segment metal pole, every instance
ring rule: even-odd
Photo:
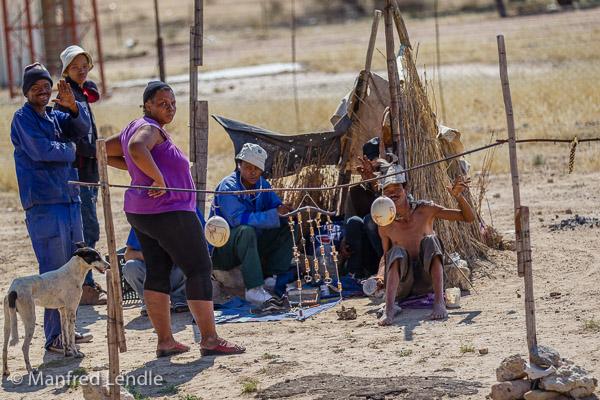
[[[71,42],[74,44],[80,44],[77,33],[77,24],[75,12],[75,7],[74,0],[69,0],[69,14],[70,20],[68,25],[70,26],[71,30]]]
[[[163,40],[161,36],[160,24],[159,19],[158,0],[154,0],[155,16],[156,31],[157,39],[158,63],[160,79],[163,82],[165,82],[166,78],[164,63],[163,46]]]
[[[10,96],[11,98],[16,96],[14,89],[13,72],[12,68],[11,45],[9,38],[11,31],[9,24],[9,18],[8,20],[6,1],[8,0],[2,0],[3,15],[4,29],[4,33],[6,52],[8,83]]]
[[[101,83],[101,90],[103,97],[106,93],[106,87],[103,64],[103,55],[101,43],[101,38],[98,18],[97,5],[96,0],[92,0],[92,5],[94,18],[94,22],[96,41],[96,47],[98,59],[99,68]]]
[[[32,25],[31,20],[31,13],[29,0],[25,0],[26,12],[27,28],[29,43],[30,63],[36,62],[35,57],[33,39]]]
[[[291,17],[292,21],[291,31],[292,29],[291,36],[292,64],[293,90],[295,111],[296,127],[296,133],[300,133],[300,110],[299,105],[297,85],[296,68],[296,28],[295,5],[295,0],[291,0]]]

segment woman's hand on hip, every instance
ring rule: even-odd
[[[167,190],[164,190],[150,189],[148,193],[149,196],[155,198],[159,197],[165,194]],[[163,188],[167,186],[165,185],[164,180],[158,181],[154,180],[151,186],[154,187],[159,187]]]

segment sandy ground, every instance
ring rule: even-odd
[[[169,359],[155,359],[155,335],[147,318],[139,316],[139,304],[125,304],[124,311],[128,351],[119,355],[121,370],[144,396],[151,397],[220,399],[259,398],[315,399],[343,399],[362,394],[364,398],[435,398],[484,399],[495,379],[495,371],[502,359],[513,354],[526,354],[523,280],[517,276],[515,252],[491,250],[490,259],[475,268],[473,281],[476,291],[463,292],[460,309],[451,309],[446,321],[428,321],[430,310],[403,310],[391,327],[377,327],[375,312],[381,304],[369,298],[348,299],[343,304],[347,307],[357,307],[358,319],[349,321],[337,320],[336,307],[303,322],[293,320],[265,323],[224,324],[218,326],[219,335],[248,347],[246,354],[230,357],[201,357],[198,346],[192,346],[192,351]],[[600,272],[598,249],[600,227],[579,227],[572,230],[550,231],[549,226],[576,215],[599,218],[597,206],[600,196],[600,174],[579,172],[572,175],[542,170],[521,174],[521,202],[531,209],[531,234],[538,342],[552,347],[585,368],[595,377],[600,377],[600,342],[598,329],[584,329],[589,320],[600,321],[600,290],[597,277]],[[48,380],[85,366],[91,376],[107,372],[106,306],[80,306],[76,327],[94,334],[94,341],[81,346],[86,358],[74,359],[43,351],[42,308],[37,308],[38,320],[31,350],[31,362]],[[15,277],[36,273],[37,267],[24,222],[24,214],[15,193],[0,193],[2,248],[0,252],[0,289],[4,292]],[[20,385],[6,378],[2,381],[3,399],[61,398],[82,399],[82,389],[61,384],[30,384],[19,347],[9,348],[9,363],[13,379],[24,378]],[[488,194],[491,216],[487,210],[483,216],[510,240],[512,233],[512,193],[509,175],[493,175]],[[172,324],[177,340],[192,345],[193,336],[189,313],[173,315]],[[114,191],[112,204],[118,243],[124,243],[127,227],[121,210],[122,194]],[[257,379],[259,393],[242,394],[245,378]],[[144,385],[140,377],[163,377],[163,385]],[[106,252],[104,231],[98,247]],[[480,355],[478,349],[488,349],[488,354]]]

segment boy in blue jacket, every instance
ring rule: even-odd
[[[274,192],[252,192],[239,195],[216,194],[214,198],[209,217],[216,215],[223,217],[229,224],[231,232],[228,242],[223,246],[214,249],[212,254],[213,268],[220,270],[229,270],[241,263],[241,270],[246,290],[245,296],[247,301],[260,305],[272,297],[264,288],[264,277],[288,272],[293,255],[293,238],[287,222],[279,218],[292,210],[292,206],[283,203]],[[223,179],[217,187],[215,191],[241,191],[255,189],[268,189],[272,186],[261,176],[267,157],[266,151],[257,144],[245,143],[236,157],[236,171]],[[264,268],[261,264],[261,257],[264,261]]]
[[[57,85],[60,98],[53,101],[67,108],[67,113],[53,110],[48,105],[52,91],[53,80],[45,67],[38,62],[26,67],[24,71],[22,89],[27,101],[14,115],[11,125],[11,140],[15,148],[14,157],[21,202],[26,214],[26,224],[35,254],[38,261],[40,274],[49,271],[58,269],[68,261],[77,248],[75,243],[83,241],[79,193],[78,186],[68,184],[69,180],[78,181],[77,171],[70,165],[75,159],[76,147],[72,140],[87,134],[90,128],[90,120],[88,114],[76,100],[68,84],[63,79]],[[57,310],[46,309],[44,315],[45,349],[63,353],[60,317]],[[82,343],[91,340],[91,335],[76,334],[76,343]]]

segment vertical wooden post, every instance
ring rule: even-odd
[[[98,139],[96,143],[97,149],[97,155],[100,185],[103,203],[105,226],[109,255],[109,259],[111,266],[107,273],[107,284],[108,298],[107,305],[108,309],[107,324],[109,358],[109,372],[110,394],[111,400],[115,400],[120,398],[120,388],[117,381],[117,377],[120,373],[119,362],[119,351],[124,352],[127,350],[124,332],[122,302],[122,296],[120,282],[120,276],[116,252],[116,245],[113,220],[112,216],[110,192],[108,181],[107,159],[106,150],[106,144],[104,139]]]
[[[388,78],[389,88],[391,100],[390,115],[390,120],[392,139],[396,146],[395,150],[400,164],[403,168],[407,167],[405,137],[401,134],[400,121],[400,115],[399,90],[398,85],[399,79],[395,52],[394,49],[393,24],[393,11],[392,0],[386,0],[384,12],[385,31],[386,43],[386,51]]]
[[[505,106],[507,121],[509,151],[513,193],[516,237],[517,251],[518,273],[520,277],[524,277],[525,291],[525,303],[527,338],[527,344],[529,352],[537,343],[536,327],[535,318],[535,303],[534,298],[529,228],[529,208],[520,204],[520,197],[519,178],[516,147],[516,142],[512,104],[507,69],[507,63],[504,36],[500,35],[497,38],[501,81]]]
[[[190,30],[190,60],[189,64],[190,82],[190,100],[189,104],[190,112],[190,122],[189,157],[192,164],[192,175],[196,189],[206,190],[207,176],[208,121],[208,105],[207,101],[198,101],[198,67],[203,65],[203,0],[195,0],[194,23]],[[204,214],[206,197],[205,193],[198,193],[196,199],[196,204]]]
[[[366,56],[364,69],[360,75],[358,84],[354,94],[355,98],[353,102],[357,108],[360,106],[366,93],[370,76],[370,72],[372,60],[376,39],[379,21],[381,16],[381,10],[375,10],[372,23],[372,27]],[[354,131],[356,128],[351,127],[346,136],[341,157],[338,180],[337,185],[350,183],[351,171],[347,171],[350,157],[354,150]],[[343,210],[347,193],[347,189],[341,189],[339,199],[339,208]],[[348,109],[348,115],[353,123],[355,120],[355,109]]]
[[[381,10],[375,10],[374,12],[371,31],[365,62],[365,65],[361,82],[361,85],[357,94],[359,97],[359,103],[366,93],[367,88],[370,77],[371,66],[374,49],[376,40],[378,27],[381,15]]]

